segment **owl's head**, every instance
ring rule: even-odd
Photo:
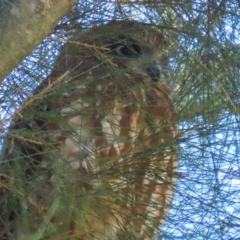
[[[147,24],[137,22],[133,21],[129,22],[125,21],[111,21],[110,23],[92,30],[95,36],[91,36],[91,43],[107,49],[106,53],[120,66],[136,73],[150,76],[153,82],[157,82],[169,77],[169,70],[166,51],[168,43],[161,32],[158,30],[153,28]]]
[[[96,76],[100,76],[101,79],[105,78],[102,74],[108,73],[112,76],[118,72],[134,74],[145,77],[154,83],[160,82],[169,84],[167,80],[170,74],[168,63],[167,50],[168,42],[160,31],[147,24],[131,21],[112,21],[107,24],[96,27],[89,30],[78,32],[73,40],[66,44],[63,48],[56,64],[56,75],[53,70],[53,75],[59,76],[61,73],[64,74],[66,70],[71,70],[82,73],[91,71]]]

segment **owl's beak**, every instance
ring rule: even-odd
[[[146,69],[146,73],[150,76],[153,81],[155,82],[159,81],[161,73],[161,69],[160,65],[155,65],[151,67],[149,67]]]

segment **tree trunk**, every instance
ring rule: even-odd
[[[33,49],[46,37],[57,24],[61,17],[71,11],[73,5],[77,3],[77,0],[9,0],[7,1],[0,1],[0,77],[1,82],[16,66],[20,64],[23,59],[30,54]]]

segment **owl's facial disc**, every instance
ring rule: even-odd
[[[125,67],[131,71],[132,70],[137,73],[141,74],[144,76],[148,76],[149,79],[154,82],[158,82],[167,78],[168,78],[168,69],[160,64],[160,60],[162,59],[162,52],[160,55],[158,49],[155,49],[153,46],[146,42],[141,42],[141,39],[134,40],[130,38],[123,35],[121,35],[107,46],[110,51],[108,52],[116,61],[120,61],[120,65]]]

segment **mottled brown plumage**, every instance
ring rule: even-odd
[[[108,24],[80,33],[77,38],[70,41],[63,47],[51,73],[37,89],[34,94],[24,105],[13,120],[5,146],[5,173],[14,177],[10,185],[10,190],[5,190],[4,196],[15,204],[11,209],[11,222],[2,232],[7,233],[11,228],[8,238],[17,240],[32,239],[38,234],[39,239],[58,239],[103,240],[152,239],[157,236],[161,225],[164,223],[174,192],[177,162],[175,141],[176,135],[175,115],[167,81],[171,81],[165,51],[167,42],[161,33],[144,24],[133,22],[112,22]],[[10,192],[15,192],[14,198]],[[21,197],[16,190],[22,193]],[[9,182],[5,176],[5,181]]]

